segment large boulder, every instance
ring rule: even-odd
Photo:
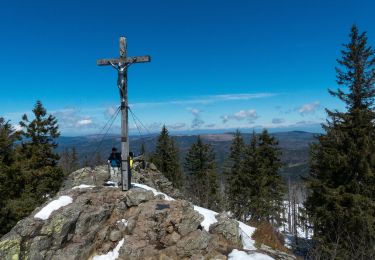
[[[232,246],[237,247],[241,247],[242,245],[239,229],[239,224],[236,220],[228,218],[227,214],[223,213],[215,216],[217,220],[217,222],[211,225],[208,231],[212,234],[216,234],[220,235],[226,240],[231,242]]]
[[[238,225],[237,221],[232,220],[223,214],[216,216],[217,222],[211,225],[208,233],[201,225],[204,218],[188,201],[178,199],[174,200],[166,200],[160,195],[154,196],[152,191],[139,188],[134,188],[125,192],[119,188],[103,186],[97,182],[104,182],[108,175],[105,167],[98,167],[96,176],[97,186],[87,186],[95,184],[89,173],[82,169],[73,173],[67,179],[61,191],[42,206],[34,210],[30,216],[18,222],[16,226],[7,234],[0,239],[0,259],[8,260],[19,259],[37,260],[48,259],[57,260],[74,259],[90,259],[96,255],[104,255],[116,249],[120,259],[226,259],[230,251],[234,248],[241,248]],[[168,195],[173,197],[180,194],[159,171],[135,165],[135,170],[141,182],[158,190],[163,189],[169,191]],[[33,217],[42,209],[61,196],[69,196],[73,202],[53,211],[46,220]],[[271,255],[276,255],[276,252],[264,249]]]

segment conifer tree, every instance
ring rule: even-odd
[[[72,166],[71,172],[76,171],[78,168],[79,170],[79,161],[77,152],[75,147],[74,145],[71,151],[71,157],[70,155],[71,163],[71,168]]]
[[[220,194],[219,187],[216,170],[215,161],[215,155],[212,146],[208,144],[204,144],[198,135],[197,142],[192,145],[187,154],[184,165],[187,175],[188,180],[189,190],[195,200],[196,203],[204,207],[210,207],[213,209],[218,209],[220,202]]]
[[[146,150],[144,142],[143,141],[140,147],[140,154],[144,156],[146,156]]]
[[[22,166],[22,172],[24,183],[24,195],[29,197],[34,203],[30,203],[30,207],[31,207],[43,202],[47,197],[52,195],[57,192],[61,184],[63,176],[61,168],[57,165],[59,157],[55,150],[57,146],[56,140],[59,136],[57,121],[55,117],[47,113],[41,102],[37,101],[33,110],[34,119],[30,121],[25,113],[20,124],[23,129],[21,132],[23,139],[22,145],[18,151],[19,161]]]
[[[174,140],[170,136],[168,131],[165,125],[164,125],[160,134],[158,138],[155,151],[152,157],[152,161],[157,167],[164,175],[166,177],[172,182],[175,187],[180,187],[182,182],[182,176],[180,163],[179,156],[179,151],[177,146]]]
[[[281,164],[279,159],[280,155],[276,140],[268,134],[267,130],[264,130],[258,138],[254,131],[253,131],[249,145],[245,145],[239,132],[236,133],[232,144],[230,156],[234,163],[232,167],[232,172],[229,183],[230,209],[236,218],[244,221],[250,219],[257,222],[266,221],[272,224],[280,224],[279,218],[282,207],[282,200],[285,189],[282,178],[278,173]]]
[[[239,214],[240,219],[245,220],[249,217],[254,221],[260,221],[265,214],[264,210],[265,194],[266,188],[265,186],[267,177],[260,175],[260,168],[258,152],[258,140],[256,135],[254,131],[251,136],[250,142],[245,148],[244,157],[242,167],[240,173],[240,177],[239,184],[242,184],[242,197],[241,199],[242,203]]]
[[[337,74],[337,82],[340,87],[337,91],[329,91],[330,94],[344,102],[347,110],[343,112],[326,110],[329,118],[323,126],[325,134],[318,136],[318,143],[314,144],[311,151],[312,156],[310,176],[307,183],[311,190],[305,205],[314,227],[314,237],[317,242],[317,250],[321,252],[322,258],[339,259],[371,259],[375,258],[375,139],[375,121],[374,104],[375,90],[374,86],[375,76],[375,54],[374,49],[368,46],[366,33],[360,33],[355,25],[351,30],[349,43],[344,45],[344,49],[341,51],[342,57],[338,61],[340,67],[336,68]]]
[[[285,191],[285,185],[279,173],[279,170],[282,164],[280,158],[281,153],[278,147],[278,141],[273,137],[269,135],[267,130],[265,128],[259,136],[259,142],[257,150],[257,155],[259,167],[259,176],[261,176],[261,182],[263,189],[261,192],[263,201],[263,213],[259,217],[261,220],[262,218],[273,224],[281,224],[280,216],[282,211],[283,202],[283,198]]]
[[[228,209],[234,214],[235,218],[240,219],[244,214],[243,210],[244,208],[245,195],[244,190],[244,181],[242,177],[243,169],[243,161],[245,149],[245,145],[243,139],[239,130],[237,130],[234,135],[234,137],[230,149],[230,153],[229,157],[230,163],[230,168],[228,176],[227,185],[228,205]]]
[[[15,161],[14,150],[15,143],[19,138],[19,133],[15,131],[9,122],[4,119],[5,118],[0,117],[0,199],[0,237],[11,229],[18,219],[15,219],[11,217],[10,207],[12,199],[18,196],[21,191],[19,184],[19,174],[14,166],[14,159]]]

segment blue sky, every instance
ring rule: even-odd
[[[295,129],[319,131],[318,125],[327,118],[323,108],[344,109],[343,105],[328,94],[327,88],[336,89],[334,66],[340,55],[341,44],[347,42],[350,28],[353,22],[368,33],[369,43],[375,46],[375,23],[373,13],[375,5],[372,1],[238,1],[203,0],[181,1],[170,0],[108,1],[5,1],[0,10],[0,55],[0,115],[17,125],[23,113],[29,114],[36,100],[41,100],[49,112],[56,114],[63,135],[97,134],[119,103],[116,81],[116,71],[109,67],[96,67],[96,58],[118,57],[118,41],[120,36],[127,36],[129,55],[152,55],[152,63],[134,65],[129,68],[129,101],[134,112],[151,132],[160,130],[161,125],[165,124],[173,131],[217,131],[240,128],[246,131],[256,128],[266,127],[276,131]],[[111,131],[119,132],[119,119]],[[135,125],[130,117],[130,129],[135,133]]]

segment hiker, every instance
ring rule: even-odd
[[[116,151],[118,150],[114,147],[113,146],[112,151],[108,159],[108,163],[110,168],[110,177],[111,181],[115,183],[117,186],[120,182],[120,176],[121,158],[121,154]]]
[[[130,189],[131,185],[131,181],[132,173],[131,173],[133,166],[133,159],[134,155],[133,152],[129,152],[129,157],[128,172],[128,186]]]
[[[133,152],[129,152],[129,161],[130,171],[132,169],[133,165],[133,159],[134,155]]]

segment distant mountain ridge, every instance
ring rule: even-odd
[[[314,142],[316,134],[302,131],[291,131],[287,132],[281,132],[271,133],[271,135],[278,139],[280,148],[282,152],[282,161],[285,165],[281,171],[284,178],[299,179],[299,175],[306,176],[308,171],[309,149],[309,145]],[[120,150],[120,135],[109,135],[104,137],[101,135],[86,135],[88,136],[66,137],[63,136],[58,139],[59,146],[57,150],[60,154],[65,149],[75,147],[82,163],[87,160],[92,162],[97,155],[96,150],[104,162],[108,156],[112,147],[116,147]],[[220,172],[222,172],[229,153],[231,142],[233,137],[233,133],[225,133],[215,134],[204,134],[200,135],[203,141],[212,145],[216,155],[217,164]],[[130,136],[130,149],[135,154],[139,154],[142,143],[144,143],[147,153],[152,153],[155,148],[158,135],[156,134],[141,136]],[[173,135],[180,149],[182,163],[189,148],[195,142],[198,135]],[[248,143],[252,134],[247,133],[243,133],[243,137],[246,143]]]

